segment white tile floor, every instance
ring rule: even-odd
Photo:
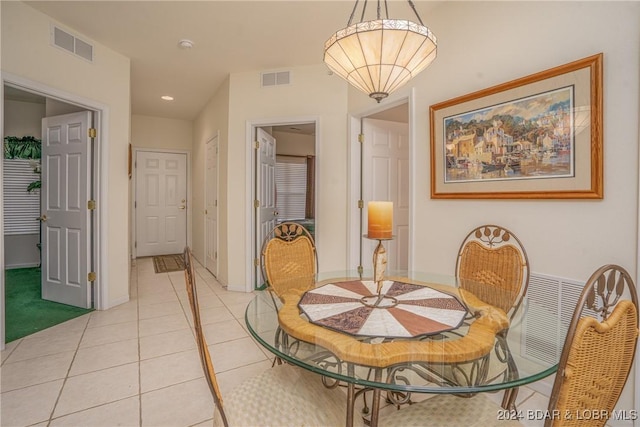
[[[131,274],[131,301],[107,311],[96,311],[8,344],[2,352],[0,410],[0,425],[4,427],[23,426],[81,426],[85,427],[114,426],[165,426],[178,427],[211,425],[213,410],[212,400],[203,376],[191,327],[191,319],[182,272],[155,274],[150,257],[135,261]],[[243,317],[246,305],[253,295],[226,291],[209,272],[200,267],[196,272],[203,323],[223,396],[231,391],[237,384],[271,366],[272,355],[255,343],[245,329]],[[524,388],[519,393],[520,410],[546,409],[547,398]],[[526,426],[542,426],[542,421],[524,420]]]

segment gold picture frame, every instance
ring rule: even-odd
[[[595,55],[515,80],[430,106],[430,141],[431,199],[603,199],[603,174],[602,71],[603,53]]]

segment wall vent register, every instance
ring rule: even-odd
[[[84,59],[93,62],[93,46],[87,42],[54,25],[52,28],[52,43],[56,46]]]
[[[283,71],[279,72],[270,72],[261,74],[261,81],[262,87],[276,86],[281,85],[289,85],[291,78],[290,71]]]

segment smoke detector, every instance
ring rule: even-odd
[[[190,49],[194,46],[194,42],[190,40],[186,39],[183,39],[178,42],[178,46],[183,49]]]

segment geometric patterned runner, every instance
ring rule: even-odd
[[[389,280],[384,280],[381,295],[377,295],[377,285],[371,280],[355,280],[346,282],[329,283],[306,292],[297,305],[312,323],[352,335],[370,337],[395,338],[409,338],[435,334],[458,328],[467,314],[467,309],[455,296],[424,286]]]

